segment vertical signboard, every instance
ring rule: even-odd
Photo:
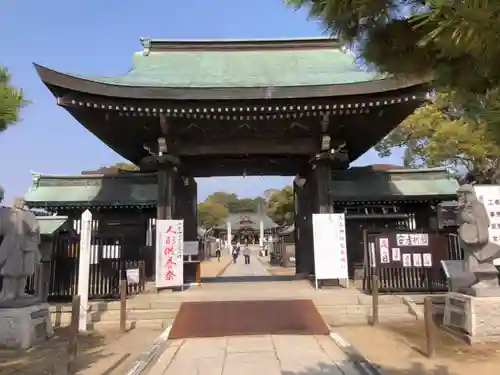
[[[479,201],[483,204],[488,214],[490,222],[489,229],[489,240],[494,243],[500,245],[500,185],[474,185],[474,189],[477,197]],[[496,259],[494,262],[495,265],[500,265],[500,259]]]
[[[345,214],[313,214],[313,231],[314,251],[315,273],[316,289],[318,286],[318,280],[322,280],[341,279],[348,280],[348,269],[346,239],[345,218]]]
[[[184,242],[183,229],[183,220],[156,220],[156,276],[155,278],[156,288],[164,288],[182,286],[184,281],[183,272],[183,246]]]

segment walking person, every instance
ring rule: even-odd
[[[219,238],[217,238],[216,241],[216,256],[218,260],[218,262],[220,262],[221,254],[221,242]]]
[[[234,247],[232,251],[233,263],[234,264],[236,264],[238,256],[238,251],[236,247]]]
[[[250,251],[248,246],[247,243],[244,247],[243,252],[245,263],[246,264],[250,264]]]

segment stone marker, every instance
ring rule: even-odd
[[[24,202],[18,202],[13,208],[0,207],[0,274],[2,278],[2,288],[0,292],[0,347],[17,348],[27,348],[41,341],[45,340],[53,334],[48,305],[37,296],[24,293],[28,277],[33,275],[41,259],[41,255],[39,251],[40,233],[38,222],[34,214],[24,210]],[[4,191],[0,187],[0,203],[4,200]]]
[[[458,219],[459,228],[458,233],[461,246],[464,252],[463,270],[464,274],[457,277],[457,271],[452,263],[446,262],[443,268],[453,278],[453,272],[460,283],[460,288],[452,287],[452,292],[447,294],[446,299],[443,324],[464,333],[469,343],[488,341],[500,341],[500,288],[498,278],[498,272],[492,261],[500,256],[500,246],[489,241],[489,229],[490,221],[484,205],[477,198],[472,185],[462,185],[457,192],[459,198]]]
[[[87,209],[81,216],[81,229],[80,236],[79,257],[78,294],[80,297],[80,305],[79,322],[78,327],[80,332],[84,332],[87,330],[88,314],[88,302],[89,282],[90,260],[92,229],[92,213]]]

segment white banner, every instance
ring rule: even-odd
[[[500,185],[474,185],[474,189],[478,200],[482,202],[489,216],[490,221],[489,232],[489,237],[490,241],[496,244],[500,245]],[[496,259],[494,262],[495,265],[500,265],[500,259]]]
[[[347,252],[346,239],[345,218],[345,214],[313,214],[313,228],[314,250],[315,274],[316,280],[341,279],[348,279]]]
[[[183,272],[183,220],[156,220],[156,273],[155,282],[157,288],[165,288],[169,287],[182,286],[184,281]]]

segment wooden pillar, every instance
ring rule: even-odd
[[[331,180],[331,164],[327,161],[322,161],[317,163],[314,170],[314,175],[316,184],[317,198],[316,196],[317,206],[317,213],[333,213],[333,206],[331,202],[329,190],[330,190]]]
[[[172,219],[173,207],[173,171],[170,165],[161,165],[158,171],[158,192],[157,215],[157,219],[162,220],[168,219]]]
[[[294,186],[295,212],[295,247],[296,269],[296,275],[302,275],[306,274],[303,265],[304,242],[304,238],[302,216],[303,215],[302,208],[304,197],[303,199],[303,194],[302,187],[295,182],[294,181]]]

